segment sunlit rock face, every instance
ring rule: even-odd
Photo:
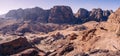
[[[113,23],[120,23],[120,9],[119,7],[116,11],[109,16],[108,22]]]

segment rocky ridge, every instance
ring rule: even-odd
[[[107,21],[108,16],[114,11],[110,10],[103,10],[99,8],[98,9],[94,9],[90,11],[87,10],[83,8],[80,8],[77,13],[74,14],[76,15],[73,14],[72,9],[68,6],[54,6],[53,8],[46,10],[43,9],[38,7],[25,9],[21,9],[13,10],[9,11],[6,15],[6,17],[10,17],[14,18],[27,20],[40,22],[43,23],[52,23],[63,24],[67,24],[65,23],[70,24],[77,24],[84,23],[90,21],[99,21],[97,22],[102,21]]]
[[[64,25],[68,25],[69,27],[69,24],[73,24],[72,25],[76,24],[80,24],[90,21],[95,21],[99,22],[102,21],[106,21],[108,17],[112,12],[113,11],[107,10],[103,10],[99,8],[98,9],[94,9],[91,11],[85,10],[87,9],[80,8],[76,14],[74,15],[71,8],[68,6],[54,6],[53,8],[46,10],[43,9],[38,7],[33,8],[21,9],[13,10],[9,11],[6,15],[6,17],[11,18],[16,18],[16,20],[18,23],[8,25],[10,24],[8,24],[0,28],[1,32],[2,33],[7,34],[5,33],[10,33],[14,34],[29,32],[35,33],[38,32],[43,32],[47,33],[52,31],[57,30],[65,29],[67,26],[64,27]],[[3,25],[5,24],[0,24]]]
[[[97,21],[98,22],[103,21],[107,21],[108,17],[112,12],[113,14],[113,11],[111,10],[103,10],[99,8],[97,10],[96,8],[91,10],[92,11],[89,11],[83,8],[80,8],[76,14],[75,13],[76,18],[80,19],[82,22],[83,23],[90,21]]]

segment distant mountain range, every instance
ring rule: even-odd
[[[0,18],[5,18],[7,16],[4,14],[2,15],[0,15]]]
[[[113,11],[111,10],[103,10],[99,8],[95,9],[95,8],[90,11],[87,10],[83,8],[80,8],[77,13],[74,14],[72,11],[72,9],[68,6],[54,6],[53,8],[46,10],[43,9],[38,7],[33,8],[21,9],[22,8],[15,10],[11,10],[7,13],[5,17],[10,18],[22,19],[26,21],[26,20],[35,21],[43,23],[50,23],[65,24],[63,23],[71,24],[75,24],[84,23],[90,21],[98,21],[96,22],[103,21],[107,21],[108,17]]]

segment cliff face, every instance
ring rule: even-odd
[[[21,9],[13,10],[9,11],[6,15],[6,17],[9,17],[19,19],[28,20],[32,21],[36,21],[44,23],[47,22],[48,17],[49,13],[49,10],[43,10],[42,8],[36,7],[35,8]]]
[[[9,11],[6,15],[6,17],[17,18],[17,19],[21,19],[29,21],[36,21],[42,23],[52,23],[63,24],[67,23],[68,24],[75,24],[84,23],[90,21],[96,21],[98,22],[103,21],[107,21],[108,17],[112,12],[111,10],[103,10],[99,8],[98,9],[94,9],[90,11],[87,10],[83,8],[80,8],[76,14],[74,16],[72,10],[69,6],[54,6],[53,8],[46,10],[43,9],[38,7],[25,9],[21,9],[13,10]]]
[[[31,8],[25,9],[21,9],[13,10],[9,11],[6,15],[6,17],[10,17],[20,19],[26,20],[35,21],[43,23],[56,23],[60,24],[67,23],[72,23],[74,18],[74,16],[72,10],[69,6],[54,6],[54,7],[48,10],[43,10],[42,8],[38,8],[38,7],[33,8],[29,9]]]
[[[74,17],[72,10],[69,6],[53,6],[55,7],[51,8],[48,20],[48,22],[53,23],[73,23],[74,21],[72,20],[75,20]]]
[[[75,13],[75,17],[79,20],[77,21],[82,21],[82,23],[88,21],[89,13],[89,11],[83,8],[80,8],[76,14]]]
[[[85,9],[82,8],[81,7],[75,15],[79,20],[80,18],[83,23],[85,22],[92,21],[97,21],[98,22],[103,21],[107,21],[108,17],[112,12],[111,10],[103,10],[99,8],[97,9],[92,9],[92,11],[89,11]]]

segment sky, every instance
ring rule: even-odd
[[[56,5],[63,5],[70,6],[72,9],[75,14],[79,8],[84,8],[88,10],[92,10],[94,8],[101,8],[105,10],[108,10],[106,9],[110,10],[113,9],[111,10],[115,10],[120,7],[120,0],[0,0],[0,14],[5,14],[6,13],[10,10],[21,8],[26,9],[24,8],[28,8],[39,7],[45,9],[49,9]]]

